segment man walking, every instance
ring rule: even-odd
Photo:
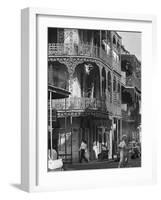
[[[85,154],[87,151],[87,144],[85,140],[82,140],[81,145],[79,151],[80,149],[80,164],[82,161],[83,158],[87,163],[88,161],[88,160],[85,155]]]

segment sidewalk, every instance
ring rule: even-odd
[[[103,169],[108,168],[109,164],[113,163],[117,163],[113,161],[115,160],[105,160],[103,161],[95,160],[93,161],[89,161],[88,163],[84,162],[80,163],[64,164],[64,167],[63,167],[65,171],[68,170],[78,170],[93,169]]]
[[[76,163],[68,164],[64,164],[63,169],[64,167],[64,171],[75,170],[79,170],[96,169],[103,169],[118,168],[118,162],[117,162],[113,160],[105,160],[103,161],[90,161],[87,163],[83,162],[85,163]],[[141,167],[141,160],[139,159],[132,160],[130,159],[126,167],[128,168],[133,167]]]

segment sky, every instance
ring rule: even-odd
[[[118,32],[118,33],[122,38],[122,43],[125,48],[126,49],[132,54],[134,54],[141,62],[141,33],[133,32]]]

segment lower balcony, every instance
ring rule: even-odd
[[[106,112],[107,111],[107,107],[106,103],[104,99],[91,98],[81,97],[69,97],[71,98],[61,99],[56,99],[52,100],[52,108],[56,109],[57,110],[84,110],[89,109],[94,110],[98,110]]]

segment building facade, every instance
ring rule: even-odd
[[[88,148],[90,160],[94,160],[93,143],[96,142],[101,153],[102,146],[104,146],[108,149],[109,159],[111,159],[117,151],[117,147],[122,134],[122,125],[125,127],[122,117],[123,112],[122,110],[124,97],[122,97],[122,92],[124,96],[124,89],[128,84],[124,84],[125,82],[122,77],[125,72],[121,63],[122,58],[123,60],[122,47],[122,39],[115,31],[95,30],[69,29],[61,28],[48,28],[48,85],[68,91],[70,93],[69,97],[63,98],[61,99],[49,98],[49,103],[51,112],[55,113],[55,119],[51,127],[47,133],[52,136],[52,143],[58,154],[65,162],[79,162],[79,148],[82,139],[86,140]]]
[[[130,54],[125,48],[122,48],[121,61],[121,67],[122,73],[125,78],[125,84],[122,85],[122,131],[128,136],[129,140],[130,141],[134,140],[140,142],[140,138],[141,114],[141,62],[137,59],[135,55]]]

